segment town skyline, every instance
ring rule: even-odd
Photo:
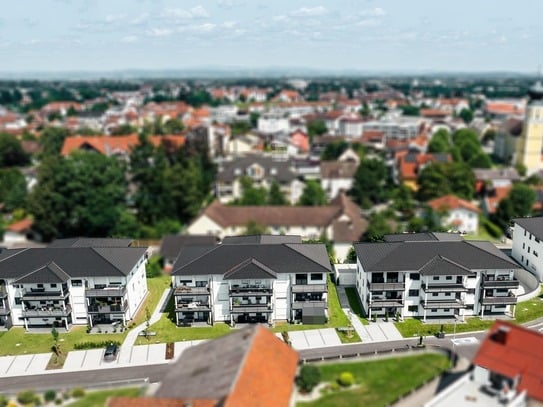
[[[110,4],[103,1],[72,2],[65,0],[34,2],[32,7],[11,3],[0,20],[0,72],[43,72],[151,70],[196,70],[206,66],[215,69],[309,69],[324,72],[497,72],[535,73],[542,60],[532,50],[541,49],[543,39],[537,36],[537,2],[524,2],[523,7],[502,1],[490,10],[484,4],[463,2],[435,5],[428,1],[419,1],[415,6],[391,1],[351,1],[310,3],[278,1],[271,4],[233,0],[186,2],[167,1],[151,2],[144,0],[133,2],[120,1]]]

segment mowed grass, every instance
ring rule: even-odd
[[[523,323],[534,320],[538,318],[543,317],[543,295],[540,290],[540,295],[537,297],[527,301],[521,302],[516,305],[515,314],[515,318],[517,323]]]
[[[53,344],[53,338],[50,332],[42,333],[35,333],[27,332],[21,327],[13,327],[8,331],[0,332],[0,356],[39,353],[49,353]],[[122,333],[94,334],[87,334],[86,330],[86,326],[75,326],[67,333],[59,333],[59,342],[64,353],[74,350],[74,345],[78,343],[89,342],[118,341],[122,343],[126,335],[126,331]],[[133,322],[137,325],[145,321],[145,308],[148,307],[151,312],[154,310],[163,292],[169,286],[170,280],[169,276],[164,275],[159,277],[147,279],[149,293],[140,308]]]
[[[323,364],[318,366],[321,374],[321,382],[336,382],[341,372],[351,372],[354,376],[356,387],[351,390],[345,390],[328,393],[318,399],[311,402],[300,402],[295,405],[299,407],[330,407],[385,406],[390,404],[399,397],[409,392],[423,383],[439,375],[449,367],[450,363],[447,357],[437,354],[425,354],[421,355],[386,359],[375,361]]]
[[[70,407],[102,407],[106,405],[107,400],[111,397],[138,397],[142,391],[138,388],[122,388],[120,389],[94,391],[88,392],[85,396],[78,400],[68,405]]]
[[[345,290],[349,303],[351,309],[358,317],[362,323],[366,325],[370,323],[367,320],[363,309],[360,303],[359,297],[355,287],[346,287]]]

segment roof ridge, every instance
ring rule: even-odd
[[[108,259],[102,255],[102,254],[97,251],[99,249],[104,250],[109,249],[107,250],[118,249],[124,249],[122,248],[99,248],[91,247],[90,249],[95,253],[101,258],[109,264],[123,276],[126,277],[122,270],[121,270]],[[85,248],[79,248],[82,249],[87,249]]]
[[[291,246],[296,245],[301,245],[308,244],[306,245],[313,244],[319,244],[326,245],[323,243],[305,243],[301,242],[303,243],[284,243],[283,245],[294,251],[300,255],[301,255],[308,259],[322,268],[326,268],[312,258],[300,252]],[[327,270],[327,272],[330,272],[332,270]],[[327,252],[327,257],[328,255],[328,250]]]
[[[461,240],[462,244],[463,243],[469,244],[472,247],[476,248],[478,250],[483,252],[496,258],[504,261],[508,261],[513,265],[519,266],[518,265],[518,264],[513,262],[512,260],[507,259],[507,260],[501,257],[495,255],[495,254],[485,250],[473,244],[477,242],[482,243],[488,243],[498,250],[500,250],[490,242],[485,240],[470,240],[472,241]]]
[[[188,266],[196,261],[200,259],[204,256],[207,255],[211,252],[223,246],[222,244],[218,244],[220,245],[213,246],[208,250],[198,256],[182,266],[174,270],[173,269],[171,273],[173,276],[175,272],[184,268]],[[177,260],[177,259],[181,253],[180,251],[177,257],[176,258],[176,262]]]

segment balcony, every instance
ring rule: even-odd
[[[376,282],[368,283],[368,288],[369,290],[378,291],[403,291],[405,288],[405,283],[403,282],[394,281],[394,282],[390,281],[392,282]]]
[[[262,285],[245,286],[241,286],[233,285],[230,290],[230,296],[235,297],[261,296],[271,296],[273,293],[273,289]]]
[[[23,296],[23,300],[61,300],[67,298],[70,292],[67,289],[63,291],[58,290],[54,291],[46,291],[45,289],[37,288],[30,289],[23,289],[22,292]]]
[[[180,286],[175,289],[174,296],[195,295],[209,295],[209,289],[207,286],[205,287]]]
[[[461,283],[451,283],[449,284],[422,284],[422,288],[425,292],[429,293],[438,292],[466,292],[469,290]]]
[[[232,303],[232,313],[273,313],[273,308],[272,303]]]
[[[306,308],[309,306],[318,308],[322,307],[323,308],[327,308],[327,302],[322,300],[310,300],[306,301],[295,301],[292,303],[292,307],[294,310],[298,310]]]
[[[314,284],[312,285],[308,284],[304,284],[302,285],[293,285],[292,288],[292,293],[323,293],[327,292],[327,285],[325,284]]]
[[[37,308],[24,309],[22,312],[23,317],[29,318],[30,317],[64,317],[68,316],[71,312],[71,306],[66,304],[65,309],[59,308],[49,308],[45,307]]]
[[[392,307],[396,307],[403,306],[404,302],[403,303],[403,298],[392,298],[380,297],[372,296],[371,300],[370,301],[370,308]]]
[[[93,302],[89,304],[87,308],[89,313],[99,313],[97,314],[104,313],[106,314],[111,313],[125,313],[128,307],[128,302],[125,300],[123,304],[119,303],[107,303]]]
[[[495,297],[486,297],[481,299],[482,306],[483,305],[505,305],[510,304],[512,305],[517,303],[517,298],[514,296],[497,296]]]
[[[199,301],[195,301],[197,302],[177,302],[176,305],[176,311],[189,311],[193,312],[200,311],[210,311],[211,309],[209,302]]]
[[[451,308],[456,309],[463,308],[467,307],[463,301],[454,299],[448,300],[429,300],[425,302],[421,300],[421,305],[426,309],[447,309]]]
[[[91,288],[86,290],[85,293],[87,297],[123,297],[126,293],[126,287],[122,286],[121,287],[117,286],[108,286],[110,287],[98,288]]]
[[[519,287],[519,280],[515,279],[484,279],[483,282],[483,287],[486,288],[507,288],[514,289]]]
[[[7,291],[5,287],[6,286],[0,286],[0,299],[7,298]]]
[[[9,315],[10,313],[10,309],[4,306],[0,306],[0,316],[2,316]]]

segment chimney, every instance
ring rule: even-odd
[[[508,332],[510,331],[510,328],[505,326],[500,326],[497,331],[492,334],[491,338],[494,342],[499,343],[505,345],[507,341]]]

